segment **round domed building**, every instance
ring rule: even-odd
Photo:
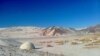
[[[27,42],[23,43],[20,47],[20,49],[29,50],[35,49],[35,47],[33,43],[29,42]]]

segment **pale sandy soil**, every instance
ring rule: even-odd
[[[55,54],[64,54],[66,56],[100,56],[100,55],[99,51],[100,53],[100,48],[84,48],[85,46],[85,44],[87,44],[93,41],[86,40],[85,39],[86,43],[80,43],[84,40],[79,41],[78,39],[82,39],[85,37],[75,36],[70,36],[68,37],[69,36],[62,38],[63,37],[53,38],[17,38],[19,39],[15,38],[6,38],[9,39],[5,42],[10,43],[12,43],[9,45],[14,45],[15,47],[15,42],[16,44],[17,46],[17,43],[15,41],[21,42],[22,43],[28,41],[34,43],[35,47],[40,49],[36,49],[39,51],[47,52]],[[78,44],[76,43],[72,44],[72,42],[78,42]],[[85,35],[86,39],[90,39],[92,38],[87,38],[87,35],[86,37]],[[47,45],[52,45],[48,47]],[[14,40],[14,43],[13,41],[12,41],[10,40]],[[2,41],[4,41],[7,39],[5,38],[6,39]],[[98,37],[97,41],[99,39]],[[90,37],[89,35],[88,37]],[[66,42],[67,41],[69,42]],[[87,42],[88,41],[90,42]],[[58,44],[59,43],[61,44]]]
[[[96,44],[97,47],[99,47],[99,48],[96,48],[96,47],[93,48],[91,48],[92,46],[90,46],[90,48],[85,48],[86,46],[85,45],[90,43],[92,43],[94,42],[100,40],[100,36],[99,37],[98,36],[95,36],[95,39],[94,36],[90,36],[90,35],[89,36],[76,37],[74,36],[74,38],[73,37],[67,37],[67,38],[51,38],[51,39],[43,39],[38,41],[44,41],[47,42],[47,43],[46,43],[43,45],[42,49],[39,49],[39,51],[50,52],[50,53],[54,53],[54,54],[64,54],[65,56],[100,56],[100,53],[99,52],[100,52],[100,42],[97,42],[98,44]],[[68,40],[68,42],[60,45],[59,45],[57,43],[54,42],[60,40],[62,41]],[[77,42],[78,44],[72,44],[72,42]],[[82,41],[78,41],[74,39],[78,39]],[[48,43],[48,41],[50,42],[51,40],[53,43]],[[51,47],[48,47],[46,45],[51,45]],[[98,37],[97,40],[96,37]],[[86,39],[83,41],[83,39]],[[90,41],[90,40],[92,40]],[[93,37],[93,38],[92,38]],[[82,39],[82,40],[81,39]],[[82,42],[83,41],[83,42]],[[94,45],[95,46],[95,45]]]
[[[63,54],[67,56],[100,56],[100,52],[99,54],[100,50],[100,49],[89,49],[81,48],[84,46],[80,45],[73,45],[75,46],[68,44],[65,45],[52,47],[45,47],[42,49],[39,50],[41,51],[50,52],[50,53]]]

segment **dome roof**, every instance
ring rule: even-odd
[[[29,42],[27,42],[23,43],[20,47],[20,49],[31,50],[31,49],[35,49],[35,47],[33,43]]]

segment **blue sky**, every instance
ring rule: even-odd
[[[0,0],[0,27],[16,26],[40,26],[42,27],[55,26],[53,25],[58,26],[69,27],[80,28],[89,26],[97,24],[100,24],[100,0]]]

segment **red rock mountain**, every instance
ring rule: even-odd
[[[60,27],[52,26],[54,27],[50,27],[45,29],[44,28],[42,32],[43,36],[55,36],[64,35],[65,34],[66,35],[68,33],[72,33],[74,31],[71,29],[65,29]]]

